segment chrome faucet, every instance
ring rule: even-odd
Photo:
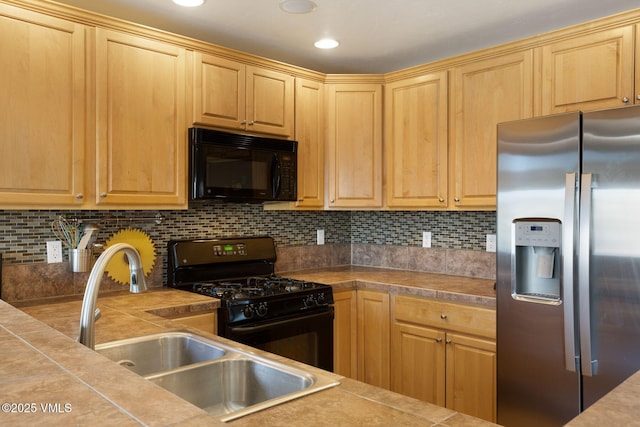
[[[121,251],[127,256],[130,270],[130,293],[141,293],[147,290],[142,263],[139,253],[133,246],[125,243],[118,243],[109,247],[100,255],[91,271],[86,287],[83,300],[80,321],[80,333],[78,341],[93,350],[95,346],[95,322],[99,314],[99,310],[96,310],[96,304],[100,282],[108,263],[114,255]]]

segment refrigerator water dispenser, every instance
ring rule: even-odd
[[[550,304],[561,304],[560,271],[561,223],[558,219],[544,218],[526,218],[513,220],[514,245],[512,253],[514,257],[512,265],[513,270],[512,295],[514,299],[532,302]]]

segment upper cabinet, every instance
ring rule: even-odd
[[[533,108],[533,56],[531,50],[524,51],[472,62],[453,68],[452,75],[450,118],[451,125],[450,146],[450,183],[449,190],[452,201],[449,206],[455,208],[496,208],[496,191],[497,123],[531,117]]]
[[[361,208],[365,207],[378,208],[382,206],[382,85],[371,83],[338,83],[327,85],[328,105],[327,109],[328,181],[328,208]]]
[[[231,129],[269,134],[289,138],[294,136],[294,77],[288,73],[246,65],[240,62],[208,54],[195,52],[194,123]]]
[[[85,26],[6,5],[0,3],[0,67],[1,71],[0,90],[2,97],[0,104],[0,139],[2,146],[0,161],[0,207],[75,207],[83,204],[87,187],[85,181],[86,84],[85,79]]]
[[[447,71],[392,82],[385,86],[385,115],[386,205],[391,208],[415,207],[434,208],[443,208],[447,206],[447,183],[448,119],[447,104],[448,94]]]
[[[186,149],[187,139],[185,111],[186,63],[186,49],[156,41],[123,33],[97,28],[96,33],[96,131],[97,138],[96,157],[96,205],[147,206],[172,206],[186,204]]]
[[[297,78],[295,96],[295,138],[298,143],[298,182],[297,186],[298,200],[295,205],[298,208],[322,208],[324,204],[324,152],[325,148],[324,133],[324,87],[322,83],[301,78]]]
[[[538,48],[537,55],[540,73],[536,80],[537,92],[540,97],[538,110],[540,115],[579,110],[594,110],[621,106],[639,99],[640,92],[636,84],[634,90],[634,27],[630,25],[624,27],[611,29],[550,43]]]

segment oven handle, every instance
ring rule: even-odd
[[[301,321],[311,321],[325,317],[329,315],[333,319],[333,310],[321,311],[323,312],[308,315],[292,317],[282,321],[266,322],[256,326],[232,326],[228,329],[234,333],[245,334],[258,333],[281,326],[285,326],[288,324]]]

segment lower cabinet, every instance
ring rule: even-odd
[[[390,338],[389,327],[390,323],[389,304],[389,297],[388,293],[365,290],[348,290],[334,292],[334,306],[335,310],[334,329],[334,372],[338,374],[386,389],[390,388],[389,342]]]
[[[333,293],[334,301],[334,372],[345,377],[357,379],[357,304],[356,291],[352,289],[338,291]]]
[[[413,397],[492,422],[496,422],[496,355],[495,332],[495,310],[397,295],[393,301],[393,320],[391,338],[391,389],[396,392]]]
[[[217,319],[216,312],[209,312],[211,313],[198,314],[182,317],[172,319],[183,324],[199,330],[214,334],[217,334]]]
[[[357,290],[357,379],[366,383],[386,389],[390,389],[390,374],[389,351],[390,335],[389,330],[390,320],[389,297],[388,293],[365,290]]]

